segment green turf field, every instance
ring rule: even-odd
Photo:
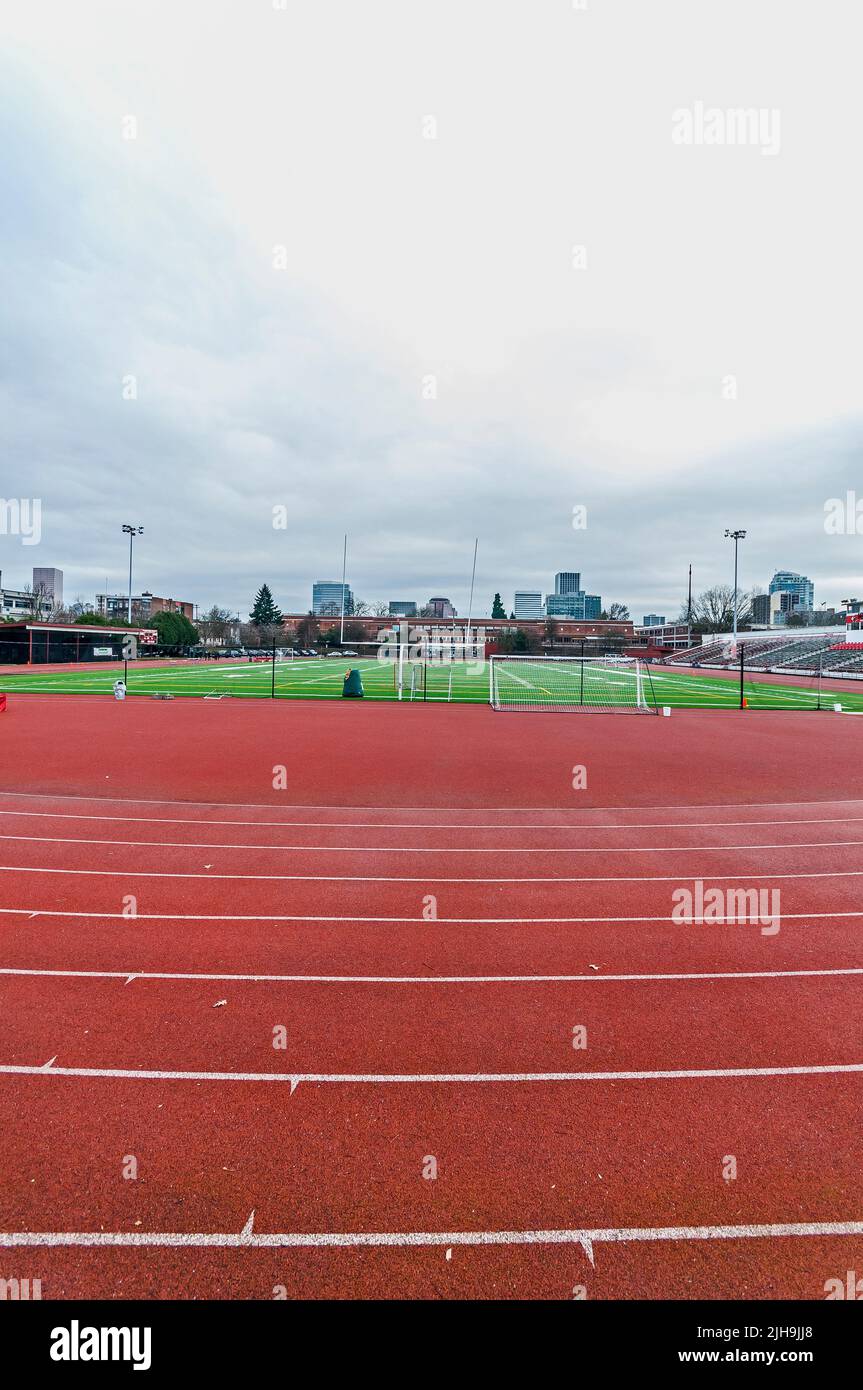
[[[177,666],[130,662],[128,688],[130,696],[168,693],[178,696],[270,697],[273,673],[269,664],[236,660]],[[276,662],[275,687],[277,697],[340,698],[345,670],[360,669],[367,699],[397,700],[394,665],[369,659],[302,658]],[[735,677],[706,671],[697,674],[654,665],[644,677],[647,699],[671,707],[734,708],[739,704],[739,683]],[[0,693],[33,692],[110,694],[114,679],[123,674],[122,664],[113,663],[99,670],[25,668],[0,674]],[[426,666],[414,676],[413,700],[486,703],[489,696],[488,667],[458,663]],[[817,709],[818,703],[817,681],[799,686],[771,683],[768,676],[746,680],[745,692],[750,708]],[[598,705],[631,704],[635,676],[624,667],[587,668],[585,672],[585,699]],[[540,703],[547,702],[549,665],[525,662],[500,672],[500,688],[505,701],[507,684],[520,704],[535,698]],[[838,692],[822,691],[820,704],[828,709],[837,701],[847,710],[863,711],[863,683],[850,682]],[[410,666],[405,666],[403,699],[412,699]],[[573,680],[570,695],[563,695],[562,703],[577,702]],[[555,687],[555,700],[560,700],[559,687]]]

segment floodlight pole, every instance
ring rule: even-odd
[[[131,625],[132,619],[132,576],[133,554],[133,540],[136,535],[143,534],[143,526],[138,527],[125,524],[122,525],[122,532],[129,535],[130,552],[129,561],[129,579],[127,620],[129,625]]]
[[[737,638],[737,613],[738,605],[737,601],[738,585],[738,541],[746,537],[746,529],[731,530],[726,528],[724,537],[734,539],[734,580],[733,603],[733,635],[735,642]]]
[[[344,537],[343,560],[343,575],[342,586],[341,609],[340,640],[340,645],[344,644],[344,628],[345,610],[346,594],[345,590],[346,578],[346,561],[347,533]]]

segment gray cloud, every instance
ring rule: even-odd
[[[367,600],[447,594],[466,612],[474,535],[480,536],[476,613],[486,612],[497,589],[509,609],[515,587],[552,588],[556,569],[579,569],[588,590],[628,603],[636,618],[649,609],[677,613],[691,560],[697,589],[729,578],[731,557],[724,526],[746,526],[740,582],[766,584],[775,567],[799,568],[815,580],[818,599],[837,600],[863,581],[858,540],[824,534],[823,502],[862,484],[860,415],[812,410],[811,420],[753,420],[739,403],[722,402],[713,361],[688,362],[684,336],[654,343],[651,320],[617,302],[603,327],[602,279],[591,283],[591,310],[561,312],[545,283],[536,282],[536,299],[554,301],[544,324],[518,299],[512,341],[497,353],[476,337],[460,359],[455,324],[452,360],[411,339],[410,314],[396,324],[391,303],[379,320],[346,296],[333,264],[333,284],[292,241],[292,230],[309,239],[314,183],[298,183],[292,222],[239,216],[192,143],[158,151],[119,140],[119,116],[108,123],[37,73],[35,60],[20,59],[4,73],[0,226],[5,331],[0,346],[3,469],[0,495],[43,498],[43,540],[37,549],[0,536],[3,582],[25,582],[33,562],[64,568],[67,598],[125,584],[124,521],[146,526],[137,550],[136,587],[244,611],[263,580],[286,611],[307,608],[313,578],[339,576],[342,532],[351,533],[349,579]],[[510,258],[508,279],[483,283],[482,292],[504,302],[533,272]],[[421,254],[412,262],[379,281],[394,300],[425,272]],[[692,293],[689,269],[662,289],[669,303]],[[362,208],[365,233],[386,227],[388,206]],[[287,237],[289,270],[273,271],[267,249]],[[558,236],[564,258],[571,227],[539,228],[544,248]],[[440,378],[437,401],[422,400],[420,378],[431,370]],[[588,530],[572,531],[575,503],[588,506]],[[474,230],[468,243],[480,270],[484,239]],[[122,400],[122,380],[136,376],[138,399]],[[288,155],[272,176],[291,186],[292,168]],[[288,508],[288,529],[272,528],[275,505]],[[343,234],[348,255],[352,208],[345,206]],[[376,190],[386,187],[387,151],[383,151]],[[495,195],[500,197],[507,171],[495,169]]]

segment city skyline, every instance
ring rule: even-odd
[[[523,584],[510,590],[498,587],[483,602],[484,594],[474,593],[474,612],[476,616],[490,616],[495,594],[499,592],[508,616],[514,612],[518,617],[516,595],[540,595],[544,615],[548,599],[559,595],[558,584],[562,577],[581,581],[581,573],[555,573],[555,589],[553,595],[548,588],[549,574],[546,570],[541,576],[543,583],[534,588]],[[89,608],[99,609],[99,599],[107,594],[122,599],[128,592],[128,585],[105,589],[104,583],[94,594],[74,592],[64,576],[69,572],[60,568],[52,569],[42,567],[42,573],[60,575],[60,593],[65,592],[64,605],[69,607],[78,602]],[[742,576],[739,583],[739,593],[746,594],[757,590],[766,596],[773,592],[773,586],[776,580],[802,580],[810,596],[818,586],[802,569],[792,570],[785,567],[775,567],[771,575],[748,584]],[[292,606],[280,600],[278,587],[264,577],[257,583],[269,583],[275,603],[285,613],[298,614],[321,610],[315,599],[315,590],[322,585],[341,591],[341,580],[309,580],[307,587],[311,596],[306,604]],[[359,592],[347,576],[345,583],[347,598],[345,611],[348,616],[357,601],[371,606],[405,602],[386,596],[387,591],[380,597]],[[232,613],[246,614],[254,599],[254,593],[247,599],[247,606],[225,604],[219,598],[191,600],[200,617],[213,606],[227,609]],[[20,584],[9,582],[9,577],[0,566],[0,593],[6,591],[20,594],[36,586],[35,576],[39,567],[33,566],[33,577]],[[602,595],[602,607],[606,609],[611,602],[622,602],[629,609],[633,621],[637,621],[638,607],[625,599]],[[428,598],[407,599],[420,609],[429,604],[445,586],[438,584],[435,589],[431,589]],[[813,610],[823,607],[839,609],[842,599],[819,599]],[[667,613],[668,621],[674,622],[686,601],[685,592],[679,605]],[[140,586],[136,580],[133,597],[152,592],[148,585]],[[840,583],[839,588],[849,590],[841,598],[857,597],[850,592],[851,585]],[[655,613],[659,611],[657,607],[642,607],[643,613]],[[457,613],[467,612],[467,604],[463,611],[457,603],[453,603]],[[693,598],[701,591],[693,581]],[[402,584],[398,591],[404,595],[408,587]],[[728,584],[728,578],[723,578],[718,583]],[[328,613],[332,607],[331,601],[326,609]]]

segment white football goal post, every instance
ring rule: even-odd
[[[494,710],[534,710],[557,711],[582,710],[658,713],[649,670],[640,659],[611,655],[572,657],[493,654],[489,660],[489,700]]]

